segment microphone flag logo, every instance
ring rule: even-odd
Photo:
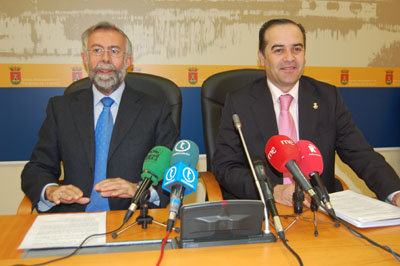
[[[174,166],[169,168],[165,175],[164,180],[168,182],[174,180],[175,176],[176,176],[177,170],[176,166]]]
[[[276,155],[276,150],[274,146],[272,147],[271,147],[270,151],[268,153],[267,158],[270,160],[275,153]]]
[[[194,170],[189,167],[187,167],[183,169],[183,180],[181,181],[185,181],[189,184],[193,183],[195,180],[196,176]]]
[[[191,146],[190,142],[186,140],[182,140],[178,142],[174,149],[175,151],[180,152],[184,152],[189,150]]]
[[[316,145],[315,147],[313,144],[309,144],[308,147],[311,153],[317,153]]]

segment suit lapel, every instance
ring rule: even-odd
[[[254,97],[254,102],[252,105],[253,118],[261,120],[255,121],[264,137],[264,142],[267,143],[271,136],[278,134],[278,130],[276,118],[271,94],[266,82],[266,79],[264,79],[260,82],[259,82],[252,88]]]
[[[128,86],[126,86],[122,96],[117,116],[114,127],[109,150],[108,159],[110,159],[112,155],[125,136],[133,125],[137,118],[142,108],[143,103],[141,100],[141,96]]]
[[[299,90],[299,111],[298,109],[299,115],[299,133],[300,139],[311,140],[315,136],[315,132],[317,132],[316,128],[318,123],[318,118],[319,114],[318,110],[318,106],[320,103],[319,98],[316,94],[315,89],[307,84],[303,79],[300,79]]]
[[[91,168],[94,169],[94,135],[93,100],[93,95],[92,90],[89,88],[84,90],[80,93],[72,95],[71,106],[71,112],[81,139],[81,142],[87,155],[89,162]]]

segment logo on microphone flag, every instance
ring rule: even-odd
[[[184,152],[188,151],[191,147],[191,145],[189,141],[185,140],[180,140],[174,148],[174,151],[179,152]]]
[[[313,144],[309,144],[308,146],[308,150],[309,149],[311,153],[317,153],[316,145],[315,147]]]

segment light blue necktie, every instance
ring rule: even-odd
[[[100,100],[103,104],[103,109],[99,117],[96,125],[95,134],[95,166],[94,181],[92,191],[90,197],[90,203],[87,205],[86,210],[87,212],[100,211],[106,211],[110,210],[109,207],[108,198],[101,197],[101,193],[95,191],[94,186],[99,182],[106,179],[107,166],[107,162],[109,147],[113,129],[113,120],[110,108],[114,101],[111,97],[105,97]]]

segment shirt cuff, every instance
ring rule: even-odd
[[[156,190],[152,187],[150,187],[150,197],[148,201],[149,202],[157,206],[160,206],[160,200],[157,190]]]
[[[41,192],[40,201],[38,202],[36,207],[37,207],[38,212],[46,212],[56,205],[56,204],[46,199],[45,198],[45,192],[47,187],[51,185],[55,185],[58,186],[58,184],[56,183],[50,183],[45,186],[44,187]]]
[[[387,200],[389,203],[393,204],[393,197],[398,193],[400,193],[400,191],[396,191],[388,195]]]

